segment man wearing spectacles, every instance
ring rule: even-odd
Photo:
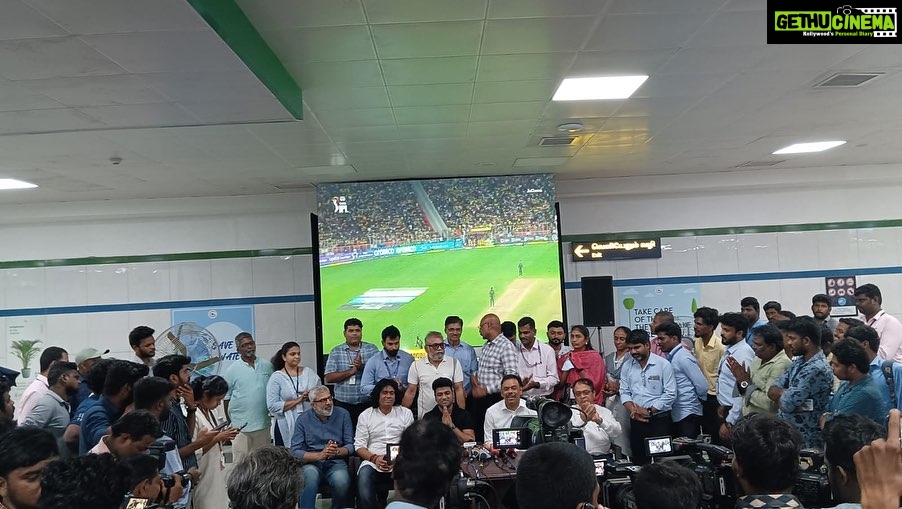
[[[516,345],[519,355],[519,374],[523,379],[523,395],[528,396],[548,396],[559,382],[555,352],[550,346],[536,341],[536,328],[534,319],[528,316],[521,319],[517,322],[520,342]]]
[[[329,485],[332,493],[332,506],[339,508],[348,507],[351,490],[347,459],[355,451],[354,442],[354,433],[349,412],[343,408],[336,406],[330,391],[327,387],[321,385],[309,390],[312,411],[302,412],[297,419],[291,442],[291,453],[305,463],[302,468],[304,480],[304,487],[300,497],[299,505],[301,509],[314,509],[321,480],[325,478]]]
[[[456,403],[462,408],[465,408],[465,396],[463,388],[463,372],[461,364],[453,357],[445,355],[445,345],[441,332],[431,331],[425,337],[426,356],[417,360],[412,364],[408,373],[408,386],[402,401],[405,407],[412,408],[414,398],[419,387],[424,387],[419,392],[417,404],[417,416],[421,418],[436,406],[436,402],[433,391],[429,390],[434,380],[441,377],[453,380]]]
[[[481,337],[486,341],[485,345],[482,349],[477,372],[471,377],[472,395],[472,404],[471,413],[477,421],[477,440],[480,441],[490,437],[480,436],[485,413],[488,408],[502,399],[501,394],[501,381],[507,375],[518,375],[519,368],[517,347],[502,334],[501,327],[501,322],[498,316],[494,314],[488,314],[482,317],[479,328]]]

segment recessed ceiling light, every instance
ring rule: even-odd
[[[592,100],[619,99],[629,98],[648,78],[647,74],[632,76],[593,77],[581,78],[565,78],[553,96],[553,101]]]
[[[799,143],[788,146],[773,152],[773,154],[787,154],[810,153],[823,151],[845,144],[847,141],[839,140],[834,141],[811,142],[807,143]]]
[[[0,190],[23,189],[33,188],[37,188],[38,186],[34,184],[15,179],[6,179],[0,178]]]
[[[558,131],[568,133],[574,133],[579,132],[583,130],[583,124],[578,122],[570,122],[566,123],[558,124]]]

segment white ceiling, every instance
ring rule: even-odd
[[[304,91],[305,119],[298,123],[184,0],[0,0],[0,175],[39,183],[37,190],[0,193],[0,203],[258,194],[287,191],[325,181],[553,171],[561,179],[740,171],[743,163],[783,161],[770,169],[902,163],[902,102],[894,98],[902,88],[902,52],[894,45],[766,45],[766,2],[731,0],[242,0],[236,1]],[[549,100],[563,77],[621,73],[648,73],[649,79],[629,100],[556,103]],[[838,71],[878,71],[885,75],[859,88],[817,90],[811,86]],[[792,142],[839,138],[848,144],[822,154],[777,157],[770,153]],[[586,127],[573,147],[537,147],[539,137],[557,134],[557,124],[575,119]]]

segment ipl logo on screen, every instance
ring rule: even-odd
[[[348,209],[347,198],[344,196],[333,196],[331,199],[334,209],[334,213],[349,213]]]

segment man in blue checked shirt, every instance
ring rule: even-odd
[[[802,433],[804,448],[822,448],[823,442],[818,423],[820,416],[828,409],[833,383],[833,372],[829,366],[821,349],[819,328],[813,318],[804,316],[790,320],[785,338],[795,358],[786,373],[775,382],[768,390],[768,397],[773,401],[779,401],[778,416],[790,422]]]
[[[633,454],[632,459],[635,464],[646,464],[651,460],[646,454],[645,438],[671,435],[671,411],[677,396],[677,387],[672,366],[667,360],[650,352],[650,341],[648,332],[643,329],[635,329],[628,334],[627,343],[632,359],[624,362],[621,372],[620,387],[621,399],[626,410],[630,412],[631,425],[630,442]]]
[[[410,353],[400,350],[401,338],[401,332],[397,327],[391,325],[382,330],[382,342],[383,348],[382,352],[370,358],[365,365],[359,391],[363,394],[369,396],[378,382],[383,379],[388,378],[396,381],[403,392],[406,388],[409,370],[414,360]]]
[[[472,374],[476,373],[478,368],[477,355],[474,348],[465,342],[461,341],[463,325],[463,320],[458,316],[453,315],[446,317],[444,326],[445,338],[445,355],[456,359],[463,369],[463,389],[468,398],[471,393],[471,383],[470,378]]]
[[[666,323],[658,326],[655,330],[658,340],[658,344],[665,353],[673,369],[677,388],[677,396],[672,409],[672,419],[671,436],[695,438],[699,435],[702,415],[702,400],[706,399],[708,387],[707,379],[702,372],[694,355],[688,350],[682,347],[682,332],[680,326],[674,323]]]
[[[345,343],[335,346],[330,352],[325,368],[325,374],[324,379],[327,384],[334,384],[334,391],[335,405],[348,411],[352,420],[352,427],[356,428],[357,418],[369,405],[369,393],[362,394],[359,388],[364,368],[369,359],[376,356],[379,352],[376,346],[362,341],[362,322],[356,318],[348,318],[344,324],[344,331]]]

